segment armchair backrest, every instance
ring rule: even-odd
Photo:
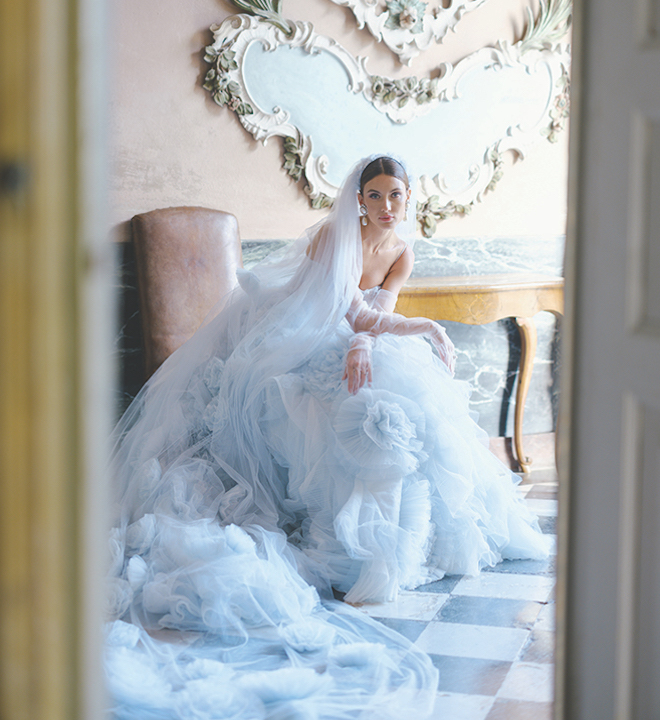
[[[132,230],[136,259],[142,321],[146,378],[150,377],[165,359],[194,333],[210,310],[236,283],[236,270],[243,265],[237,219],[229,213],[200,207],[175,207],[155,210],[134,216],[132,220]]]

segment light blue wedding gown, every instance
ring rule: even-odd
[[[117,488],[115,523],[110,538],[112,565],[109,573],[106,666],[114,719],[151,718],[267,720],[428,717],[433,706],[438,676],[428,657],[403,638],[332,596],[332,587],[354,603],[393,599],[399,591],[451,574],[472,574],[505,558],[547,557],[546,540],[515,490],[515,477],[486,449],[486,437],[469,414],[467,384],[455,381],[423,336],[377,335],[372,349],[373,382],[351,396],[342,377],[353,330],[346,317],[361,276],[361,249],[355,189],[359,166],[346,183],[329,217],[283,258],[240,275],[240,285],[192,339],[170,357],[140,393],[118,426],[113,464]],[[375,303],[378,287],[362,293],[367,306]],[[311,258],[307,248],[311,237],[323,237]]]

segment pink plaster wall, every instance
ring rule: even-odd
[[[294,238],[321,216],[310,208],[302,191],[281,169],[281,147],[277,138],[262,146],[243,129],[232,112],[215,105],[200,84],[208,66],[202,61],[202,48],[213,40],[208,28],[236,11],[228,0],[116,0],[112,57],[110,202],[112,226],[119,229],[136,213],[174,205],[200,205],[226,210],[236,215],[245,239]],[[558,235],[564,233],[566,210],[567,137],[563,137],[555,146],[542,140],[522,163],[506,157],[505,176],[491,195],[466,218],[453,218],[440,225],[439,236]],[[500,39],[515,40],[523,25],[526,0],[492,0],[463,18],[456,33],[414,61],[411,68],[402,67],[388,50],[374,41],[367,30],[358,31],[350,11],[327,0],[283,0],[283,12],[288,18],[312,21],[317,32],[334,37],[353,53],[368,56],[370,72],[392,76],[420,75],[444,61],[455,62],[476,49]]]

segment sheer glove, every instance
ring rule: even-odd
[[[374,336],[368,333],[357,333],[351,340],[350,346],[347,356],[344,374],[341,380],[348,379],[348,389],[351,394],[356,394],[363,385],[372,381],[372,375],[371,352],[373,344]]]
[[[380,287],[372,303],[372,308],[388,313],[393,313],[397,302],[398,295]]]
[[[456,361],[456,353],[453,344],[447,335],[444,328],[436,322],[425,318],[408,318],[396,313],[391,313],[369,307],[360,293],[357,293],[350,307],[346,317],[353,330],[358,334],[369,333],[373,335],[388,333],[401,336],[410,335],[422,335],[428,338],[437,350],[440,357],[453,375]],[[391,298],[385,298],[383,303],[378,302],[379,306],[385,304]],[[381,293],[386,291],[381,290],[377,299],[379,302]]]

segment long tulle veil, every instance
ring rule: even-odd
[[[203,456],[213,455],[213,464],[221,469],[221,478],[209,492],[215,497],[187,497],[179,511],[213,517],[222,501],[224,522],[255,523],[267,528],[285,527],[292,519],[282,502],[282,473],[264,444],[259,426],[269,381],[302,365],[344,317],[358,287],[363,265],[357,194],[362,171],[377,155],[361,160],[347,176],[328,216],[307,230],[293,246],[272,255],[248,272],[239,272],[239,286],[215,309],[194,337],[169,358],[138,395],[117,427],[113,471],[118,491],[116,513],[121,522],[130,522],[171,500],[172,477],[164,478],[165,474]],[[409,212],[408,224],[414,226],[414,212]],[[217,382],[220,372],[224,382]]]

